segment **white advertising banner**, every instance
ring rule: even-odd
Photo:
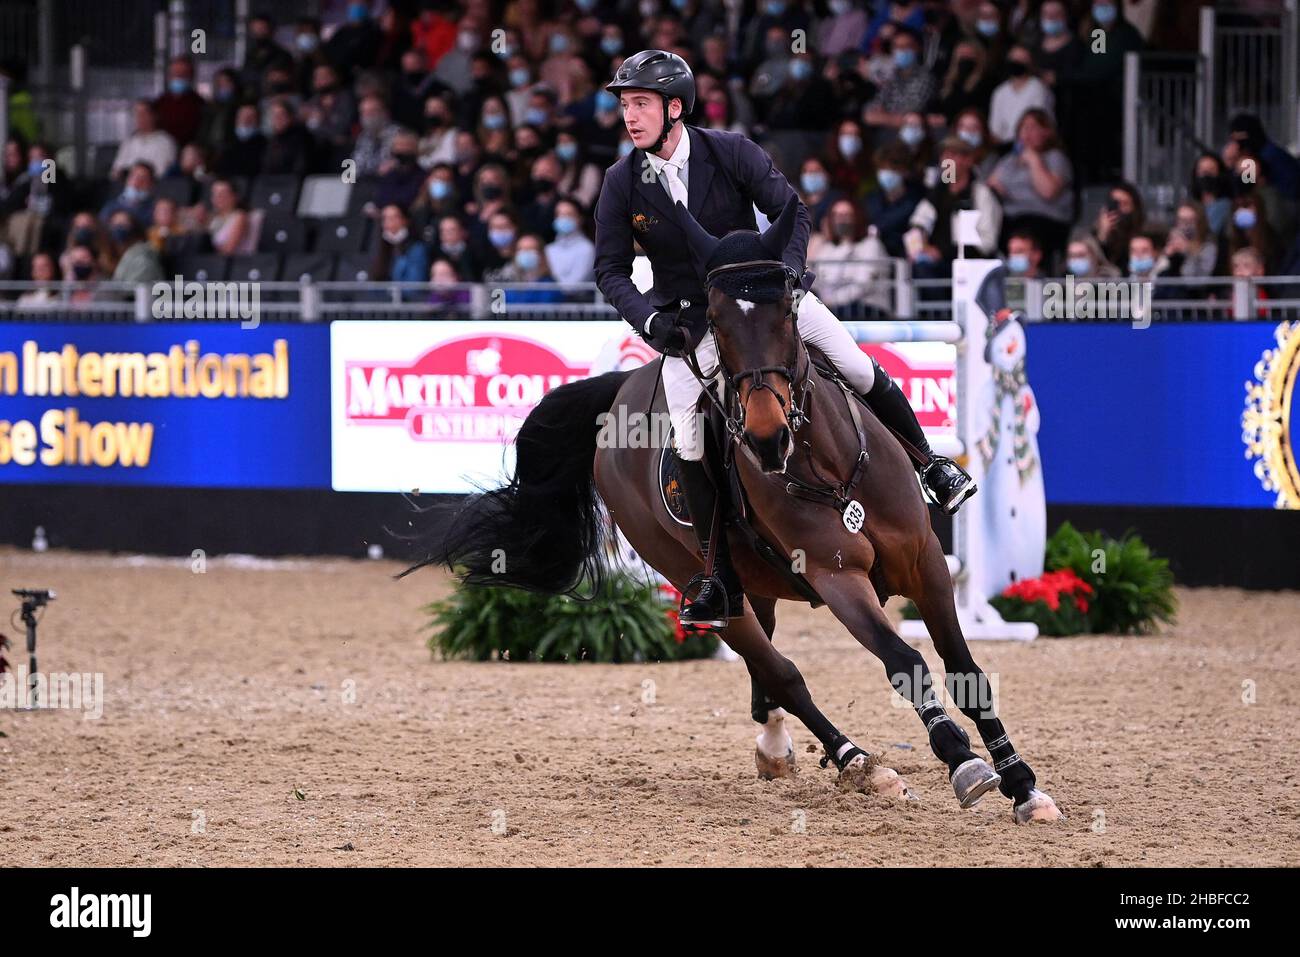
[[[524,418],[548,391],[569,381],[616,369],[635,368],[658,357],[622,321],[480,321],[338,321],[331,324],[331,389],[332,487],[340,491],[407,491],[463,493],[502,483],[513,464],[513,440]],[[950,344],[921,342],[863,346],[899,383],[928,433],[952,434],[956,405],[953,372],[955,349]]]

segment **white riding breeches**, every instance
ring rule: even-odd
[[[803,339],[819,348],[835,366],[854,389],[864,394],[872,388],[875,380],[874,363],[835,316],[815,294],[809,292],[801,295],[797,316],[798,329]],[[700,461],[703,457],[704,447],[700,430],[702,417],[696,415],[696,406],[703,388],[683,358],[665,357],[662,368],[662,381],[674,432],[674,445],[679,456],[686,461]],[[701,371],[708,380],[719,374],[716,344],[711,331],[706,334],[694,352]]]

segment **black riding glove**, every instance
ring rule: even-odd
[[[644,340],[656,351],[672,357],[681,357],[687,346],[687,338],[685,330],[677,323],[678,313],[656,312],[651,318],[647,328],[642,333]]]

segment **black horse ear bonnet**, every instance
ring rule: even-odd
[[[772,254],[761,244],[759,232],[739,229],[727,233],[720,241],[705,265],[707,270],[734,263],[763,261],[751,267],[724,270],[713,275],[708,281],[708,285],[717,288],[730,297],[761,303],[778,302],[787,294],[787,278],[783,265],[779,263],[772,264]]]

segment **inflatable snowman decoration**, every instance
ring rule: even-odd
[[[989,364],[990,379],[984,383],[984,394],[976,400],[986,413],[973,445],[982,467],[981,494],[970,503],[979,507],[979,527],[974,533],[990,544],[983,594],[992,597],[1012,582],[1042,575],[1046,537],[1045,492],[1037,439],[1040,421],[1038,406],[1025,372],[1026,336],[1020,313],[1005,307],[1002,268],[989,273],[975,301],[986,313],[984,360]]]

